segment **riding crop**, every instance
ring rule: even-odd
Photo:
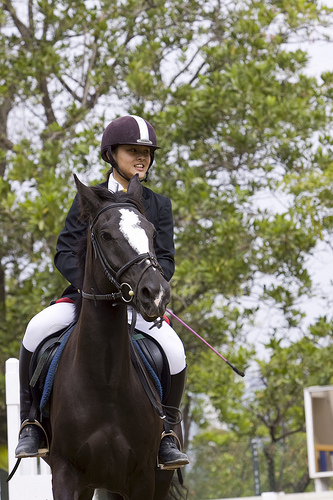
[[[167,307],[166,312],[169,314],[174,318],[181,324],[184,326],[192,333],[196,336],[207,346],[215,353],[225,362],[239,375],[243,377],[245,376],[245,373],[241,371],[235,366],[232,364],[223,356],[216,350],[204,339],[196,332],[182,320],[175,314],[170,310]]]

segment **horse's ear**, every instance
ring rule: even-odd
[[[74,178],[77,188],[78,192],[81,211],[83,216],[88,217],[90,213],[94,213],[98,211],[100,207],[100,200],[98,196],[87,186],[82,183],[74,173]]]
[[[130,181],[128,185],[127,192],[130,195],[139,202],[141,202],[142,198],[142,187],[139,178],[139,174],[136,174]]]

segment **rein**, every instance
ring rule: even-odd
[[[134,297],[139,283],[144,273],[151,267],[158,269],[163,274],[162,269],[158,263],[155,255],[150,252],[140,254],[122,266],[118,271],[114,270],[106,258],[99,243],[94,231],[94,227],[101,214],[111,209],[121,207],[129,207],[137,209],[134,203],[113,203],[100,210],[93,220],[90,226],[92,247],[93,246],[95,258],[98,258],[102,266],[104,272],[109,281],[117,288],[118,292],[107,294],[96,294],[92,288],[92,293],[89,293],[82,291],[82,297],[85,299],[97,301],[113,301],[122,300],[127,303],[130,303]],[[134,265],[148,260],[147,266],[143,269],[134,292],[131,285],[125,282],[120,283],[120,277],[123,274]]]
[[[133,336],[135,328],[137,313],[135,309],[132,309],[132,319],[131,324],[129,329],[130,347],[130,353],[133,365],[136,369],[139,378],[149,400],[152,405],[157,412],[161,420],[165,420],[166,416],[163,411],[163,407],[162,403],[157,400],[156,392],[151,384],[151,380],[147,373],[137,352],[134,346],[133,340]]]

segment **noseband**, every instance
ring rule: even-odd
[[[140,254],[121,267],[118,271],[114,270],[106,258],[99,243],[94,231],[94,227],[100,215],[106,211],[114,208],[123,207],[137,208],[134,204],[128,203],[113,203],[100,210],[93,220],[90,226],[92,247],[93,246],[95,257],[98,258],[102,265],[103,271],[110,282],[117,288],[118,292],[107,294],[96,294],[92,288],[92,293],[87,293],[82,290],[82,298],[98,301],[104,300],[111,301],[122,300],[127,303],[129,303],[133,300],[135,293],[132,288],[131,285],[125,282],[120,283],[120,277],[131,267],[135,264],[139,264],[147,260],[147,264],[141,273],[136,286],[137,288],[144,273],[151,267],[159,270],[163,274],[162,268],[158,263],[155,255],[150,252]]]

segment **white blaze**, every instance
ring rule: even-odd
[[[164,293],[164,291],[162,285],[160,285],[160,291],[158,296],[154,301],[155,305],[158,307],[163,297]]]
[[[147,235],[143,228],[140,225],[140,220],[137,214],[130,210],[126,209],[120,209],[121,217],[119,227],[121,232],[129,243],[132,248],[139,254],[148,253],[149,251],[149,243]]]

